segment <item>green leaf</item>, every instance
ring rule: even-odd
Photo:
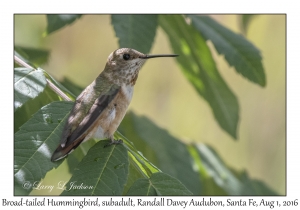
[[[200,157],[200,163],[205,170],[206,176],[213,178],[216,184],[221,188],[229,195],[273,195],[276,193],[266,186],[266,185],[259,181],[249,179],[247,175],[243,174],[239,177],[233,172],[229,169],[216,152],[210,147],[206,145],[202,144],[198,144],[193,146],[197,151]],[[205,185],[205,180],[204,183]]]
[[[209,104],[213,111],[215,117],[221,127],[233,137],[238,138],[236,133],[239,116],[238,117],[239,108],[237,100],[235,96],[229,88],[217,70],[216,66],[209,49],[206,44],[205,40],[193,27],[188,25],[180,15],[162,15],[158,21],[169,38],[174,53],[181,55],[176,58],[184,74],[198,92]]]
[[[197,150],[193,145],[188,145],[188,148],[191,155],[193,157],[194,169],[199,172],[202,190],[201,195],[204,196],[208,196],[206,195],[213,196],[211,195],[225,196],[229,194],[223,189],[219,186],[218,186],[212,176],[210,176],[208,172],[205,167],[204,167],[198,151]]]
[[[16,112],[16,109],[20,107],[30,99],[32,99],[38,96],[44,89],[46,85],[46,79],[43,73],[44,72],[39,69],[35,70],[33,69],[25,68],[19,67],[21,68],[15,68],[14,71],[14,109]]]
[[[157,194],[156,190],[155,189],[150,180],[151,179],[141,178],[134,182],[130,189],[129,190],[126,195],[131,196],[136,196],[141,195],[146,196],[144,195],[151,196],[156,196]]]
[[[239,180],[227,167],[225,164],[213,149],[203,144],[199,144],[195,146],[196,149],[199,154],[201,163],[203,167],[204,167],[207,174],[214,179],[215,183],[223,189],[229,194],[227,195],[243,195],[243,192],[248,189],[244,189],[243,185]]]
[[[71,180],[67,183],[65,191],[60,195],[121,195],[123,191],[124,186],[127,180],[128,172],[128,156],[126,148],[122,145],[114,145],[104,148],[108,141],[100,141],[93,146],[82,160],[75,169]],[[73,189],[73,185],[78,185],[86,186],[86,189]]]
[[[119,48],[131,48],[139,51],[143,53],[149,53],[156,33],[157,23],[157,15],[111,15],[111,19],[116,35],[119,39]]]
[[[203,16],[189,15],[192,21],[192,25],[197,29],[206,40],[211,40],[219,54],[224,54],[225,58],[230,65],[235,67],[236,71],[244,76],[244,77],[249,79],[249,80],[262,86],[266,86],[266,79],[262,62],[262,58],[259,51],[252,43],[247,40],[241,35],[235,33],[224,27],[209,17]]]
[[[279,194],[273,190],[263,182],[259,180],[249,178],[249,177],[246,171],[238,172],[236,172],[231,169],[231,171],[233,171],[239,179],[245,186],[245,188],[250,189],[250,195],[257,195],[272,196],[276,196]]]
[[[179,181],[171,176],[164,173],[158,172],[159,173],[155,173],[148,179],[139,179],[132,185],[127,194],[128,195],[148,195],[152,196],[157,195],[161,196],[182,195],[192,195],[192,193]]]
[[[36,181],[40,181],[49,170],[60,165],[62,161],[54,162],[50,160],[52,153],[56,148],[59,141],[64,124],[73,103],[71,102],[54,102],[41,108],[31,119],[26,122],[14,136],[14,179],[15,191],[23,195],[28,195],[32,189],[30,186],[25,184],[32,184]]]
[[[144,177],[140,171],[135,168],[133,164],[132,165],[130,161],[129,168],[129,172],[128,179],[125,185],[122,195],[126,195],[128,192],[128,191],[135,181],[141,178],[145,178]]]
[[[37,112],[40,108],[54,101],[62,101],[62,98],[55,93],[47,84],[43,92],[41,92],[38,96],[33,99],[30,99],[24,104],[16,110],[15,109],[14,118],[14,132],[18,131],[20,126],[24,124],[25,122],[31,118],[33,114]],[[75,97],[74,95],[49,75],[43,70],[39,68],[38,71],[43,71],[44,75],[58,87],[62,91],[66,94],[72,99],[76,98]]]
[[[14,48],[15,52],[15,56],[16,55],[21,58],[27,63],[34,64],[34,66],[39,66],[48,62],[48,59],[50,54],[49,50],[40,49],[27,47],[15,46]]]
[[[75,14],[61,15],[53,14],[49,14],[51,15],[47,15],[47,27],[46,31],[47,35],[48,35],[53,32],[67,25],[72,23],[77,19],[81,17],[82,15]]]
[[[135,167],[140,173],[141,174],[146,177],[150,177],[153,173],[160,172],[161,172],[160,169],[159,169],[147,159],[145,157],[142,153],[135,148],[134,144],[125,137],[119,132],[117,132],[119,131],[115,132],[114,137],[117,139],[122,139],[124,143],[123,145],[125,146],[129,153],[130,158],[130,163],[135,166]]]
[[[161,128],[156,125],[146,117],[141,117],[136,115],[132,112],[127,113],[120,126],[119,131],[124,134],[127,138],[131,139],[139,150],[154,164],[158,166],[159,169],[181,181],[193,194],[197,195],[201,195],[201,185],[198,173],[193,169],[192,162],[193,161],[185,144],[169,134],[166,130]]]
[[[33,99],[29,99],[24,105],[17,109],[14,113],[14,133],[16,133],[23,124],[31,118],[33,114],[34,114],[40,109],[44,106],[54,101],[60,101],[60,99],[54,91],[47,86],[46,86],[43,92]]]
[[[90,148],[94,146],[96,144],[96,140],[94,139],[90,139],[90,140],[83,142],[70,154],[67,156],[66,160],[68,165],[69,173],[72,174],[73,174],[77,166],[82,160],[86,155]]]

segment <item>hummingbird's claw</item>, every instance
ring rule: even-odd
[[[105,145],[104,148],[105,148],[114,144],[122,144],[123,142],[123,140],[121,139],[115,139],[117,140],[111,139],[111,142]]]

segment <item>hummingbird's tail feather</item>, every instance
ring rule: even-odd
[[[51,158],[51,160],[52,162],[57,161],[65,157],[73,151],[75,149],[73,149],[69,147],[62,147],[60,144],[54,152]]]

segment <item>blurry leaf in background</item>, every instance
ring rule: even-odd
[[[153,43],[156,32],[158,15],[111,15],[111,22],[114,28],[116,35],[119,39],[119,48],[131,48],[146,54],[149,53]]]
[[[33,64],[36,67],[40,66],[43,64],[47,63],[49,58],[50,52],[49,50],[40,49],[27,47],[15,46],[14,45],[15,54],[27,63],[29,64]]]
[[[84,88],[75,84],[75,83],[68,78],[64,77],[62,81],[60,81],[61,84],[70,91],[77,97],[83,90]]]
[[[258,182],[250,179],[246,175],[242,175],[239,177],[228,168],[224,162],[214,150],[213,148],[204,144],[199,144],[192,146],[198,151],[201,167],[205,168],[205,176],[213,178],[214,182],[221,188],[229,195],[275,195],[277,194],[263,183],[259,181],[260,185],[258,188]],[[205,186],[205,180],[204,183]]]
[[[48,35],[53,32],[67,25],[72,23],[77,19],[81,17],[83,15],[76,14],[60,15],[54,14],[51,14],[47,15],[47,25],[46,34]]]
[[[268,186],[263,182],[259,180],[253,179],[249,179],[248,175],[245,179],[241,179],[243,180],[241,181],[245,183],[245,185],[250,186],[251,190],[253,191],[252,195],[263,195],[278,196],[278,193],[276,192]],[[244,178],[243,176],[242,178]]]
[[[60,136],[66,119],[73,104],[72,102],[54,102],[43,107],[26,122],[14,136],[14,177],[15,195],[28,195],[32,189],[31,187],[25,188],[23,187],[25,182],[33,184],[35,181],[39,181],[44,177],[46,173],[54,167],[56,167],[62,163],[62,161],[52,162],[50,160],[52,153],[56,148],[60,140]]]
[[[192,24],[201,34],[206,40],[211,40],[219,54],[224,54],[225,58],[230,65],[235,67],[236,71],[253,82],[258,84],[263,87],[266,85],[266,78],[262,64],[262,58],[258,49],[241,35],[233,32],[223,26],[215,21],[211,18],[206,16],[188,15],[188,17],[192,19]]]
[[[129,162],[126,148],[122,145],[112,145],[108,147],[103,148],[110,141],[99,141],[89,150],[87,154],[78,165],[75,169],[72,177],[66,186],[66,190],[60,195],[122,195],[123,189],[128,177],[128,168]],[[87,186],[87,189],[73,189],[71,185],[78,185]]]
[[[247,35],[248,28],[250,23],[253,19],[253,18],[257,16],[258,15],[249,14],[245,14],[240,16],[241,20],[240,19],[241,23],[241,29],[245,35],[246,33]]]
[[[204,167],[201,159],[199,153],[194,145],[187,145],[187,146],[192,157],[194,161],[193,166],[195,169],[195,170],[199,172],[199,177],[201,184],[202,190],[201,195],[207,196],[208,194],[209,196],[213,195],[224,196],[229,194],[220,186],[215,182],[214,177],[210,175],[205,167]]]
[[[187,24],[182,15],[160,15],[159,23],[169,38],[174,53],[181,55],[176,58],[185,76],[191,83],[197,91],[209,104],[213,111],[215,117],[221,127],[233,137],[237,139],[237,126],[239,118],[239,107],[237,99],[233,93],[229,88],[218,71],[209,49],[204,38],[191,26]]]
[[[275,196],[280,195],[272,189],[263,182],[259,180],[254,179],[250,179],[248,175],[247,171],[244,171],[238,172],[231,169],[231,170],[242,183],[244,184],[245,188],[247,188],[250,190],[247,192],[250,192],[249,195],[262,195]]]
[[[127,113],[120,126],[119,131],[132,141],[133,141],[137,148],[139,150],[154,164],[160,169],[164,172],[176,178],[182,182],[193,194],[197,195],[201,194],[201,185],[198,172],[193,169],[192,164],[193,161],[187,149],[185,144],[176,139],[172,136],[165,130],[160,128],[148,119],[145,117],[141,117],[137,116],[132,112]]]
[[[42,71],[39,69],[36,70],[22,67],[19,67],[14,69],[14,109],[16,112],[16,109],[20,107],[30,99],[32,99],[38,96],[44,89],[46,85],[46,79]]]
[[[203,144],[198,144],[197,146],[196,144],[196,149],[199,155],[201,165],[205,168],[205,173],[207,174],[214,179],[215,183],[223,189],[229,195],[243,195],[247,194],[247,189],[244,189],[243,183],[242,183],[234,176],[221,159],[213,149]]]
[[[153,175],[148,179],[138,179],[132,186],[129,190],[127,194],[132,196],[135,195],[146,195],[153,196],[157,195],[161,196],[180,195],[192,195],[192,193],[181,183],[176,179],[175,179],[169,175],[161,172],[158,172],[158,173],[151,174]]]

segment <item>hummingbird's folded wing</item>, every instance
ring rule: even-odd
[[[93,127],[93,125],[96,121],[105,108],[107,107],[117,94],[119,90],[119,88],[117,88],[113,87],[108,93],[104,94],[97,98],[95,102],[92,106],[87,114],[79,125],[69,137],[68,137],[66,145],[67,145],[75,141],[80,141],[84,139],[89,132]]]
[[[110,103],[115,97],[119,91],[121,87],[114,85],[112,85],[109,90],[102,93],[94,102],[91,106],[87,113],[80,113],[80,115],[83,115],[82,120],[75,129],[74,128],[72,132],[72,126],[76,123],[72,120],[68,120],[65,126],[63,133],[61,142],[53,154],[51,160],[54,161],[58,160],[62,158],[68,154],[80,144],[85,138],[92,129],[94,124],[103,111]],[[77,98],[80,100],[76,100],[75,104],[68,119],[72,118],[72,114],[74,114],[78,111],[76,107],[78,107],[76,103],[82,103],[82,101],[86,99],[84,93]]]

